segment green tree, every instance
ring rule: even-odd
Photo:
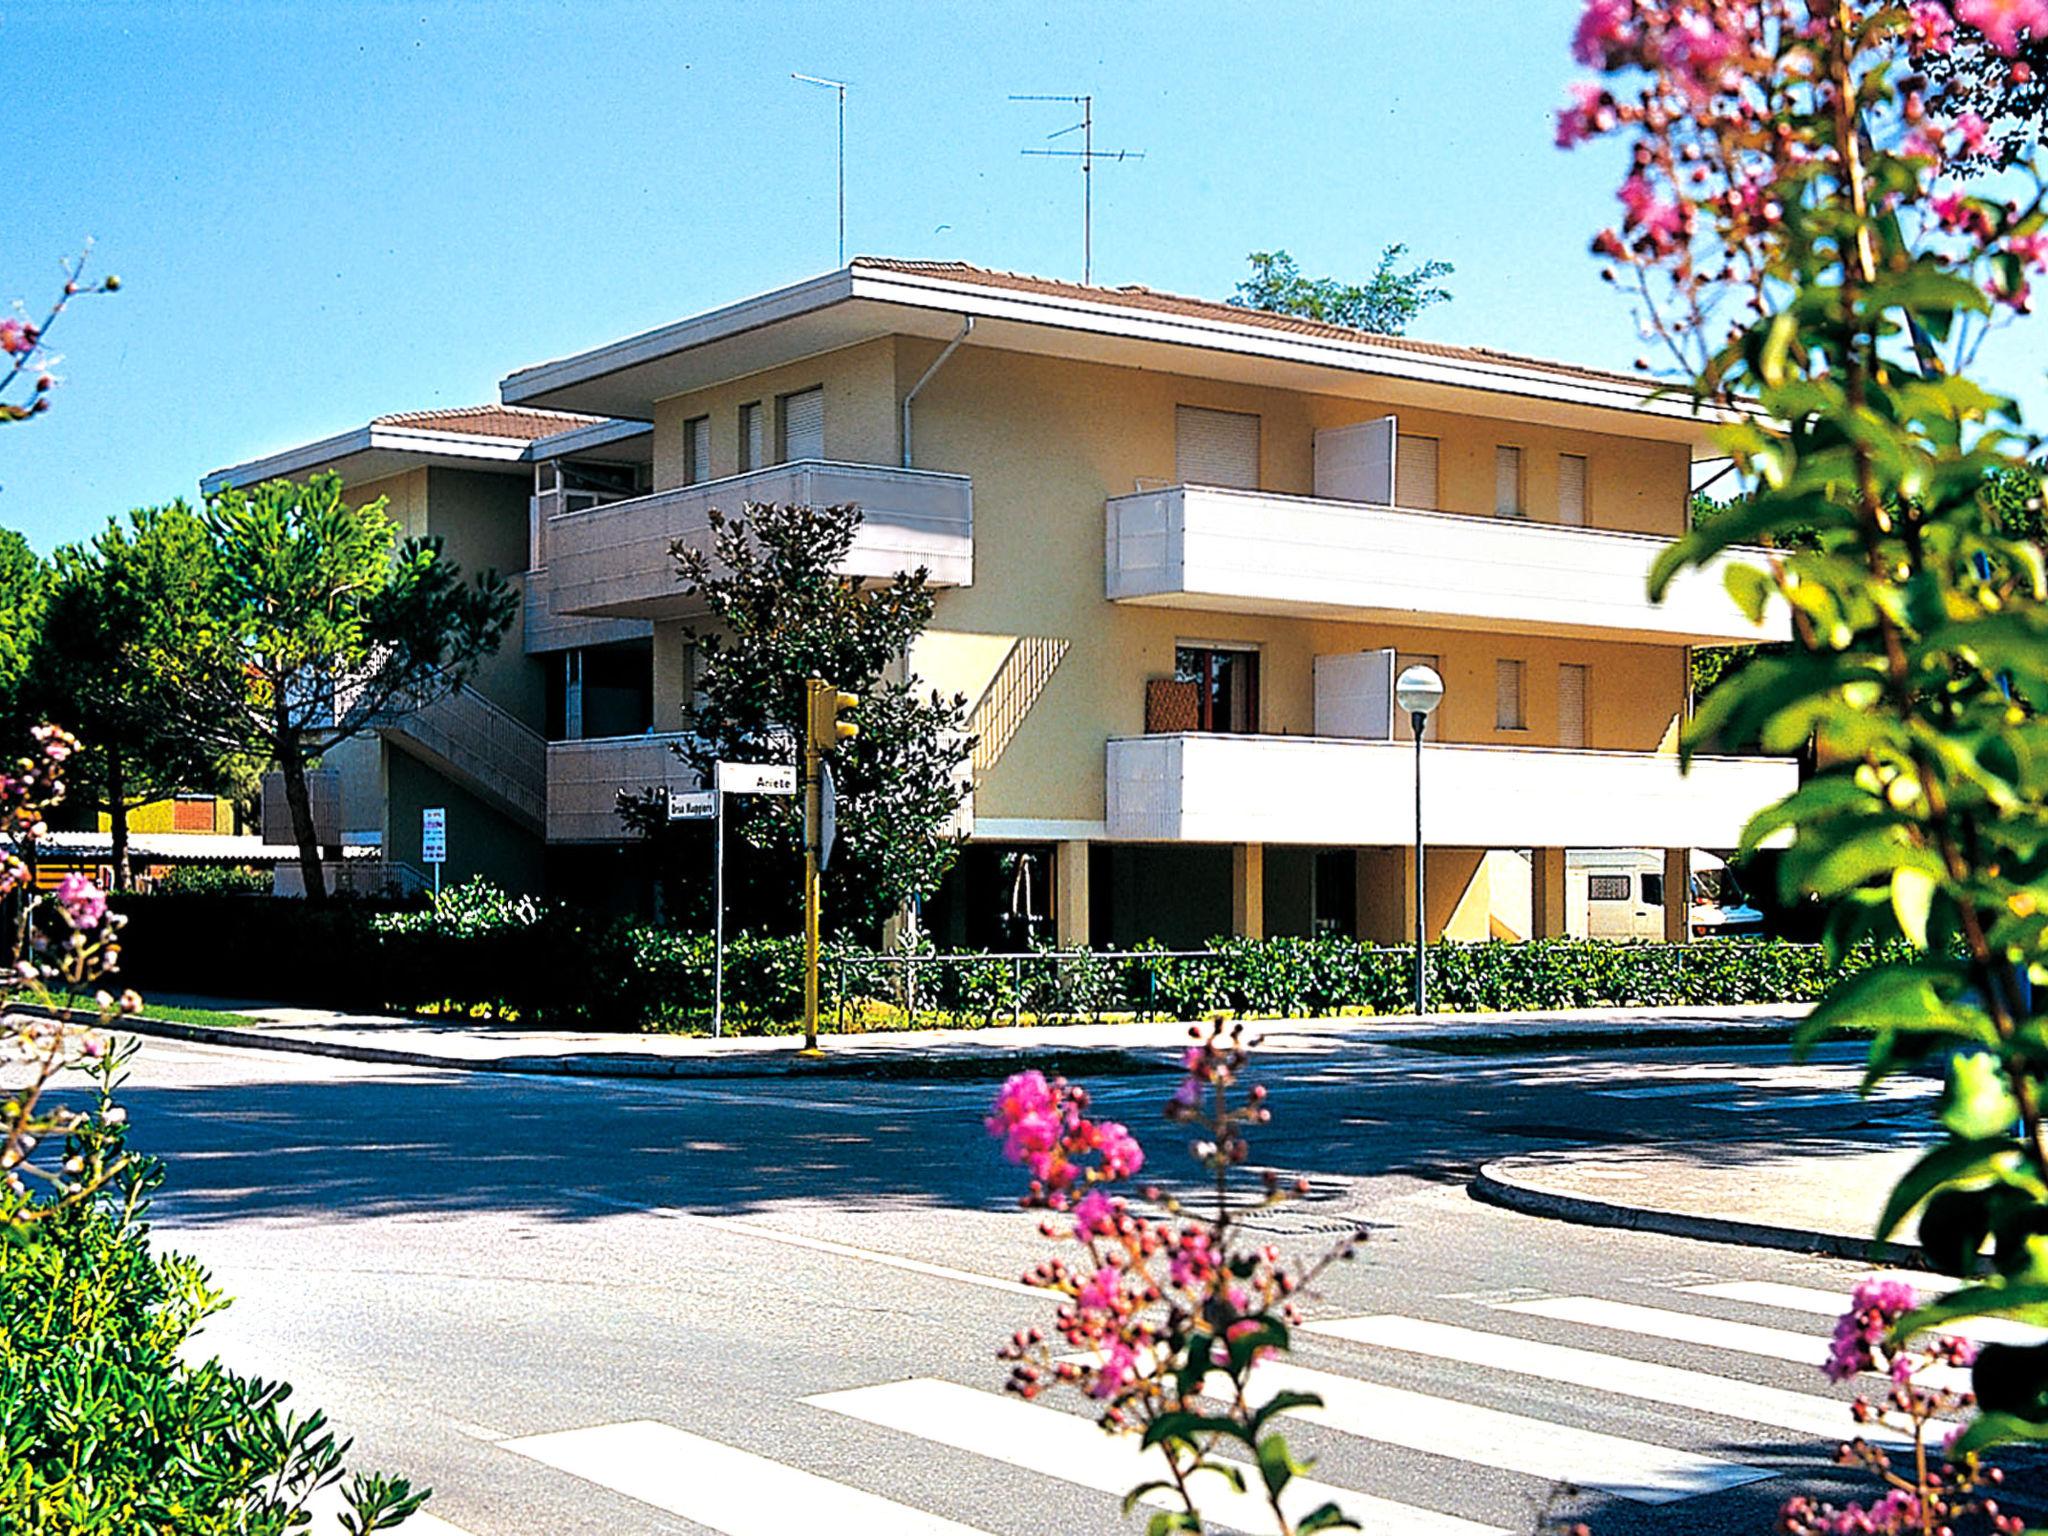
[[[51,567],[17,531],[0,529],[0,733],[11,741],[24,735],[30,724],[22,690],[41,629],[51,581]]]
[[[1430,259],[1401,270],[1396,268],[1409,251],[1405,243],[1387,245],[1372,276],[1363,284],[1347,284],[1331,278],[1302,278],[1294,258],[1285,250],[1249,254],[1252,276],[1239,284],[1230,302],[1237,306],[1297,316],[1385,335],[1401,335],[1424,310],[1453,297],[1438,281],[1454,273],[1451,263]]]
[[[123,891],[131,886],[128,818],[132,808],[180,791],[218,792],[228,783],[221,733],[192,718],[191,701],[219,696],[237,682],[231,659],[222,645],[219,585],[205,526],[187,504],[133,510],[125,522],[113,519],[94,540],[58,549],[23,685],[27,710],[71,729],[86,745],[71,767],[74,786],[97,798],[110,817],[114,885]]]
[[[282,776],[308,900],[326,897],[307,772],[325,751],[393,716],[426,706],[462,685],[498,641],[515,615],[518,597],[495,571],[483,571],[467,583],[457,565],[443,556],[439,538],[402,538],[382,498],[356,507],[347,503],[339,476],[329,473],[300,484],[282,479],[224,491],[209,500],[205,516],[220,574],[226,636],[238,668],[234,692],[200,704],[199,714],[230,727],[238,746],[275,764]]]
[[[681,753],[707,782],[718,760],[792,762],[803,735],[806,679],[817,675],[861,697],[853,718],[861,734],[833,754],[838,797],[838,845],[825,875],[827,916],[836,924],[873,929],[911,900],[930,895],[958,855],[951,823],[966,793],[965,763],[972,747],[964,697],[947,698],[890,675],[932,618],[934,598],[923,570],[879,582],[839,576],[861,523],[860,508],[749,504],[738,518],[714,514],[710,550],[678,542],[674,552],[684,589],[708,610],[708,620],[685,631],[700,657],[696,691],[684,706],[688,737]],[[800,889],[802,808],[794,797],[749,796],[728,806],[738,838],[758,853],[769,900],[793,917]],[[621,809],[631,825],[649,828],[655,808],[645,801]]]

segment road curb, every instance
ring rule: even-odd
[[[1484,1165],[1467,1187],[1472,1198],[1510,1211],[1581,1225],[1619,1229],[1732,1245],[1821,1254],[1863,1262],[1914,1265],[1924,1258],[1918,1246],[1816,1230],[1803,1229],[1674,1211],[1663,1211],[1536,1189],[1495,1171],[1499,1164]]]
[[[320,1056],[369,1064],[406,1066],[458,1072],[487,1072],[511,1075],[696,1082],[837,1077],[878,1080],[990,1080],[1030,1067],[1071,1075],[1083,1072],[1149,1073],[1176,1070],[1179,1053],[1114,1047],[1049,1049],[898,1060],[843,1057],[801,1061],[787,1056],[763,1061],[642,1058],[597,1059],[584,1055],[536,1056],[460,1059],[426,1052],[268,1033],[261,1030],[195,1025],[135,1016],[118,1020],[111,1028],[136,1035],[237,1048]]]

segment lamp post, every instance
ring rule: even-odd
[[[1441,702],[1445,690],[1441,676],[1431,667],[1419,664],[1405,668],[1396,680],[1395,695],[1398,706],[1409,715],[1415,746],[1415,1001],[1418,1020],[1426,1011],[1426,951],[1425,858],[1422,788],[1422,746],[1428,719]]]

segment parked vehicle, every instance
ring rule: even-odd
[[[1665,937],[1665,889],[1664,861],[1660,850],[1624,849],[1620,850],[1574,850],[1567,860],[1567,927],[1570,932],[1597,939],[1657,941]],[[1763,917],[1722,859],[1702,849],[1693,851],[1688,923],[1694,938],[1754,936],[1762,934]]]

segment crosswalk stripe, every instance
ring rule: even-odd
[[[1352,1435],[1421,1452],[1611,1493],[1641,1504],[1669,1503],[1769,1478],[1768,1471],[1699,1454],[1514,1414],[1421,1392],[1392,1387],[1282,1361],[1269,1361],[1254,1367],[1251,1378],[1252,1401],[1258,1402],[1284,1391],[1310,1392],[1323,1398],[1323,1407],[1299,1411],[1298,1417]]]
[[[1837,1442],[1859,1432],[1868,1438],[1903,1443],[1906,1437],[1854,1424],[1846,1401],[1512,1336],[1396,1315],[1375,1315],[1321,1320],[1301,1325],[1296,1331],[1472,1365],[1773,1427]]]
[[[1824,1337],[1772,1327],[1583,1296],[1533,1299],[1495,1304],[1495,1308],[1560,1321],[1760,1356],[1819,1368],[1830,1355],[1829,1341]],[[1968,1373],[1934,1366],[1917,1378],[1925,1386],[1969,1390]]]
[[[1932,1097],[1941,1091],[1940,1085],[1907,1082],[1883,1085],[1866,1094],[1847,1091],[1826,1091],[1800,1094],[1764,1093],[1749,1097],[1710,1102],[1702,1107],[1733,1112],[1755,1112],[1795,1108],[1841,1106],[1909,1101]]]
[[[984,1532],[859,1489],[656,1422],[632,1421],[504,1441],[502,1447],[729,1536],[782,1536],[793,1530],[829,1530],[837,1536],[987,1536]]]
[[[1685,1287],[1689,1293],[1783,1310],[1833,1317],[1842,1315],[1853,1304],[1850,1294],[1774,1282],[1740,1281]],[[1948,1324],[1936,1331],[1980,1342],[2032,1345],[2048,1342],[2048,1330],[2004,1318],[1974,1318]]]
[[[805,1402],[842,1415],[1117,1496],[1165,1474],[1163,1458],[1140,1447],[1135,1437],[1111,1435],[1076,1415],[944,1381],[926,1378],[812,1396]],[[1373,1536],[1507,1536],[1498,1528],[1346,1490],[1306,1478],[1296,1478],[1283,1496],[1283,1508],[1292,1523],[1326,1502],[1337,1502]],[[1197,1493],[1206,1521],[1255,1536],[1279,1530],[1262,1492],[1237,1493],[1219,1478],[1208,1477]],[[1152,1495],[1145,1502],[1160,1509],[1178,1507],[1172,1496]]]

